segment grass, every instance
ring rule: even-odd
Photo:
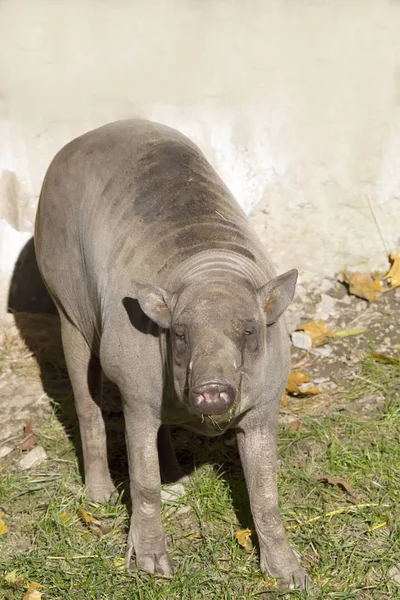
[[[236,449],[227,438],[210,440],[178,432],[178,451],[182,463],[195,467],[194,477],[177,506],[163,504],[163,519],[169,547],[177,572],[173,579],[154,578],[133,568],[128,572],[124,569],[123,562],[129,515],[122,497],[115,506],[91,504],[84,496],[75,447],[55,415],[42,426],[41,442],[50,459],[30,472],[19,472],[10,468],[15,457],[1,459],[0,504],[9,531],[0,537],[0,597],[9,600],[22,599],[25,590],[6,583],[4,576],[14,570],[26,580],[43,584],[42,600],[116,600],[130,598],[144,600],[183,599],[204,599],[303,598],[300,592],[278,595],[274,581],[260,574],[256,538],[248,552],[238,545],[235,536],[236,529],[252,527],[246,491]],[[292,545],[302,557],[302,562],[313,578],[315,599],[400,599],[400,585],[390,580],[389,569],[394,566],[400,570],[400,367],[366,359],[362,363],[352,386],[342,392],[342,403],[346,408],[323,418],[302,417],[300,426],[282,427],[280,431],[280,490],[281,512]],[[375,393],[385,396],[385,410],[364,417],[354,408],[358,399]],[[344,483],[331,485],[320,477],[339,477]],[[174,513],[183,505],[192,507],[189,513],[179,516]],[[86,523],[84,509],[94,520]]]

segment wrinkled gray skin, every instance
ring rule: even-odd
[[[83,135],[65,146],[52,161],[44,181],[36,220],[35,243],[39,268],[60,313],[63,345],[80,424],[84,459],[85,481],[90,499],[105,502],[114,491],[107,464],[105,430],[100,405],[103,372],[118,386],[122,395],[131,486],[132,512],[127,555],[128,564],[134,551],[137,565],[151,573],[172,574],[174,569],[167,551],[160,515],[160,474],[171,481],[182,476],[166,425],[178,425],[214,437],[229,428],[235,428],[261,554],[261,570],[280,579],[281,588],[305,587],[306,575],[287,541],[278,510],[277,479],[277,423],[279,403],[289,372],[289,351],[287,333],[282,314],[293,297],[297,275],[295,269],[278,278],[239,205],[197,147],[183,135],[165,126],[141,120],[126,120],[110,124]]]

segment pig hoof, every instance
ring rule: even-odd
[[[306,572],[299,566],[296,570],[291,572],[288,576],[286,575],[278,579],[278,588],[282,591],[298,589],[310,590],[310,580]]]
[[[118,493],[116,489],[110,481],[109,483],[104,483],[88,484],[86,487],[86,492],[89,499],[95,502],[100,503],[104,503],[110,501],[114,504],[116,502],[118,497]]]
[[[137,568],[144,570],[152,574],[156,574],[160,575],[164,577],[171,577],[174,573],[174,568],[171,560],[167,552],[155,552],[151,553],[140,554],[136,556],[136,562]]]
[[[297,561],[292,561],[289,563],[278,565],[268,565],[265,560],[261,560],[261,571],[277,579],[278,581],[278,586],[279,590],[283,591],[296,589],[300,589],[308,591],[310,590],[311,581],[306,572]]]

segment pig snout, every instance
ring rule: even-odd
[[[235,400],[236,393],[231,385],[213,382],[209,382],[196,387],[191,390],[191,397],[193,406],[196,412],[207,415],[215,415],[223,413],[230,409]]]

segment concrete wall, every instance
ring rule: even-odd
[[[386,248],[400,246],[400,0],[134,0],[0,0],[0,313],[5,310],[9,281],[18,255],[32,233],[37,200],[43,175],[53,155],[67,140],[91,128],[117,118],[141,115],[178,127],[200,145],[251,217],[280,271],[296,265],[305,278],[331,274],[344,267],[364,268],[386,266]]]

